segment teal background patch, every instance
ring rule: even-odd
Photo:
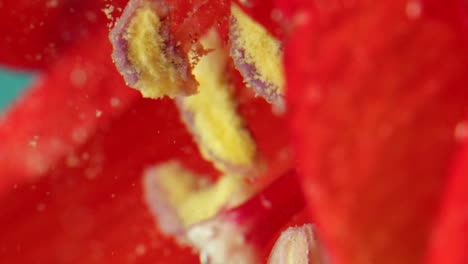
[[[23,73],[19,73],[7,70],[0,68],[0,111],[4,110],[6,106],[10,103],[16,98],[24,91],[26,87],[28,87],[32,80],[32,74]]]

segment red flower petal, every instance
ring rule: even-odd
[[[464,149],[456,160],[454,171],[447,187],[445,193],[439,220],[433,236],[427,263],[434,264],[464,264],[468,259],[468,253],[466,249],[468,248],[468,191],[468,145],[465,143]],[[460,123],[459,128],[466,138],[466,123]]]
[[[195,263],[195,257],[187,250],[182,250],[171,241],[161,235],[144,205],[141,190],[141,176],[145,167],[165,160],[177,158],[183,160],[190,167],[207,172],[212,168],[201,159],[194,144],[181,123],[177,122],[178,114],[173,104],[167,100],[154,101],[141,99],[107,128],[102,128],[82,147],[75,149],[72,155],[73,159],[66,158],[57,163],[53,171],[36,183],[22,186],[12,190],[0,202],[0,262],[11,263],[150,263]]]
[[[116,71],[111,59],[111,46],[107,38],[107,30],[102,30],[69,50],[68,55],[64,55],[47,73],[39,79],[34,87],[7,114],[0,127],[0,178],[0,193],[8,186],[19,181],[29,180],[41,176],[54,167],[56,163],[88,140],[99,127],[106,127],[112,119],[116,118],[132,104],[140,95],[125,85],[120,75]]]
[[[298,26],[286,48],[287,91],[297,154],[306,193],[317,220],[320,234],[335,263],[359,264],[374,263],[421,263],[445,179],[446,172],[456,144],[454,136],[455,125],[461,120],[467,108],[468,91],[466,87],[468,76],[466,61],[468,51],[464,40],[455,24],[434,18],[431,13],[426,13],[423,2],[402,1],[359,1],[344,7],[337,1],[323,2],[313,10],[303,11],[296,22]]]
[[[230,0],[211,0],[207,1],[203,0],[176,0],[167,2],[171,11],[172,29],[176,41],[180,41],[184,51],[187,52],[191,49],[194,42],[195,42],[212,27],[223,32],[224,37],[227,35],[228,20],[230,12]]]
[[[127,0],[90,0],[75,1],[65,0],[4,0],[0,5],[0,48],[0,64],[25,69],[42,69],[58,58],[69,45],[82,38],[94,34],[96,29],[101,30],[110,22],[102,10],[109,7],[116,12],[112,15],[116,17],[121,13],[118,9],[123,7]]]

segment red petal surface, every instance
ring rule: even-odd
[[[468,260],[468,191],[468,145],[466,144],[456,160],[454,170],[444,195],[440,217],[433,235],[427,263],[432,264],[465,264]],[[467,130],[461,132],[465,134]],[[461,128],[466,129],[466,127]]]
[[[58,58],[69,45],[77,40],[87,37],[104,28],[109,21],[102,10],[110,5],[114,7],[113,17],[119,17],[120,11],[116,9],[124,7],[127,0],[83,0],[79,1],[67,0],[5,0],[0,3],[0,36],[0,64],[23,69],[42,69]]]
[[[142,172],[147,166],[170,159],[177,158],[182,159],[187,165],[202,171],[208,171],[212,168],[200,159],[196,147],[178,119],[178,114],[173,104],[167,100],[153,101],[140,99],[117,120],[107,127],[101,127],[89,142],[74,151],[75,163],[66,158],[61,160],[49,174],[36,183],[21,186],[12,190],[0,202],[0,263],[182,263],[196,263],[195,257],[191,255],[189,250],[182,250],[171,241],[160,234],[143,203],[140,184]]]
[[[456,146],[454,134],[456,124],[462,119],[468,105],[466,84],[468,80],[467,45],[458,27],[426,11],[424,3],[402,1],[358,1],[344,7],[340,1],[322,1],[313,10],[303,11],[296,22],[298,26],[286,47],[286,61],[288,101],[296,151],[305,191],[318,224],[319,232],[335,264],[395,263],[404,264],[421,263],[445,182],[447,170]]]
[[[125,85],[121,77],[115,69],[110,57],[111,47],[107,37],[107,30],[104,30],[73,47],[45,74],[40,78],[27,94],[10,109],[0,127],[0,193],[8,186],[15,183],[36,178],[47,173],[58,161],[88,140],[94,133],[98,126],[103,127],[107,126],[111,120],[117,117],[131,105],[140,95]]]
[[[187,52],[191,49],[193,44],[204,34],[210,29],[214,28],[221,31],[225,35],[227,35],[227,29],[230,10],[230,1],[226,0],[167,0],[170,10],[172,25],[172,32],[173,30],[175,40],[181,42],[183,50]]]

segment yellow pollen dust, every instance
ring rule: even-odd
[[[237,60],[244,60],[246,64],[255,65],[257,72],[256,76],[249,77],[243,76],[246,78],[252,78],[267,83],[274,85],[269,89],[276,89],[273,91],[268,91],[269,94],[275,93],[280,94],[284,93],[285,80],[282,65],[282,54],[280,42],[272,36],[267,31],[264,27],[253,20],[236,5],[232,5],[231,10],[235,23],[232,24],[232,28],[235,37],[232,40],[238,48],[244,51],[243,57],[239,50],[238,50],[231,55]]]
[[[167,198],[185,227],[210,218],[214,216],[223,208],[230,208],[241,204],[247,196],[248,188],[240,177],[232,175],[225,175],[219,179],[216,183],[212,184],[200,176],[190,172],[176,162],[169,162],[158,167],[157,174],[159,174],[161,187],[166,190]]]
[[[130,62],[135,69],[138,76],[138,81],[135,86],[141,92],[144,97],[155,98],[160,98],[166,95],[172,98],[183,93],[182,88],[183,86],[180,74],[177,70],[174,59],[167,56],[165,52],[165,40],[160,33],[162,23],[159,17],[151,6],[144,6],[137,10],[129,25],[128,29],[124,37],[128,42],[128,58]]]
[[[233,88],[229,82],[225,79],[225,69],[228,59],[226,51],[221,48],[220,39],[216,33],[212,32],[200,41],[206,50],[213,49],[208,55],[201,57],[193,72],[199,84],[199,93],[188,97],[180,98],[179,103],[184,110],[192,116],[186,121],[195,136],[203,157],[214,163],[217,168],[225,172],[230,171],[229,166],[244,168],[248,168],[253,165],[256,148],[255,144],[249,133],[244,127],[242,118],[237,114],[236,107],[237,107],[232,94]]]

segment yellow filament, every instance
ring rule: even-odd
[[[211,53],[201,58],[193,72],[199,84],[199,93],[194,95],[182,98],[181,101],[183,108],[193,115],[192,131],[197,137],[198,144],[202,154],[206,159],[212,161],[217,168],[223,171],[229,171],[226,164],[244,168],[252,166],[255,154],[255,144],[248,131],[244,128],[242,118],[236,113],[236,104],[232,97],[232,88],[225,78],[225,68],[227,61],[227,52],[220,47],[220,41],[218,36],[213,32],[201,41],[205,49],[215,49]]]

